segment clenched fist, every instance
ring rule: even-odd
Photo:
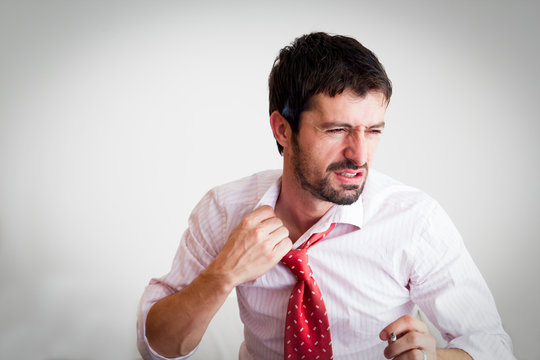
[[[225,276],[232,287],[255,279],[268,271],[279,262],[284,255],[292,248],[292,242],[289,237],[289,232],[270,206],[261,206],[243,218],[239,225],[232,231],[222,250],[205,271],[208,274],[220,275]]]

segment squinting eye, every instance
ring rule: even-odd
[[[331,129],[327,130],[327,133],[334,134],[339,134],[347,132],[345,128],[333,128],[335,129]]]
[[[371,134],[378,135],[382,133],[382,130],[376,129],[373,129],[369,130],[370,135]]]

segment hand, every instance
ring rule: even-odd
[[[380,335],[381,340],[390,342],[384,351],[384,355],[387,359],[402,360],[424,360],[423,350],[429,360],[433,360],[437,359],[436,339],[429,334],[426,324],[420,320],[411,315],[405,315],[390,324],[381,331]],[[393,342],[390,341],[390,334],[394,332],[397,336],[397,340]]]
[[[283,256],[292,248],[292,242],[289,237],[289,232],[270,206],[261,206],[243,218],[239,225],[232,231],[222,250],[205,271],[206,274],[225,275],[232,287],[248,281],[253,280],[267,272],[280,261]]]

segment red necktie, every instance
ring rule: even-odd
[[[336,224],[332,223],[329,229],[322,233],[314,234],[303,244],[297,249],[293,249],[282,258],[282,262],[291,270],[298,280],[292,291],[288,304],[285,329],[285,360],[315,359],[324,360],[333,358],[329,323],[322,295],[312,275],[312,271],[308,263],[307,250],[333,230]]]

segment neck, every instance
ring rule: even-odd
[[[334,204],[316,198],[310,193],[301,187],[295,177],[293,172],[284,168],[282,179],[280,194],[276,204],[276,214],[282,221],[289,231],[289,237],[294,242],[320,219]]]

